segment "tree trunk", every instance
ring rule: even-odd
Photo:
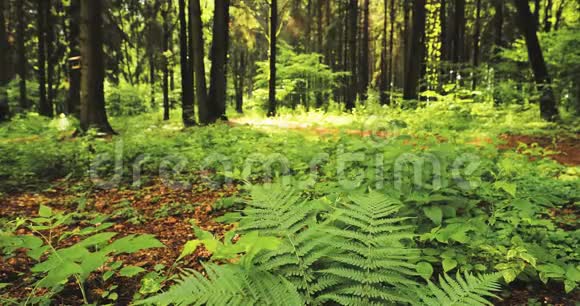
[[[244,80],[246,76],[245,71],[245,58],[246,56],[244,51],[240,48],[235,52],[234,61],[235,70],[234,81],[235,99],[236,105],[236,109],[237,113],[242,114],[243,112],[243,102],[244,84]]]
[[[361,82],[360,87],[361,101],[362,103],[366,102],[368,93],[369,81],[369,54],[370,32],[369,10],[370,0],[364,0],[363,15],[363,21],[361,53],[360,72]]]
[[[188,49],[190,50],[188,40],[188,26],[186,18],[186,9],[187,11],[185,0],[179,0],[180,39],[180,57],[181,79],[182,92],[181,96],[182,110],[182,119],[185,127],[187,127],[195,125],[195,114],[193,96],[193,83],[191,67]]]
[[[543,55],[535,27],[529,27],[534,18],[530,10],[529,5],[527,0],[514,0],[517,9],[518,19],[518,24],[525,39],[528,52],[529,61],[531,65],[538,90],[542,95],[540,99],[540,108],[542,117],[546,120],[551,121],[555,121],[559,119],[559,113],[556,104],[556,100],[551,85],[551,81]]]
[[[560,27],[562,21],[563,15],[564,10],[567,4],[568,4],[567,0],[562,0],[556,12],[554,28],[555,31],[558,31]]]
[[[227,80],[226,76],[227,70],[228,39],[229,9],[229,0],[216,0],[215,4],[213,30],[213,37],[210,57],[212,64],[210,74],[209,109],[210,111],[210,122],[214,122],[220,119],[227,120],[226,115],[226,94]]]
[[[453,63],[460,63],[465,62],[464,46],[465,36],[465,28],[466,24],[465,11],[465,0],[455,0],[455,15],[454,28],[453,51]]]
[[[20,106],[23,110],[28,109],[29,105],[28,104],[26,83],[27,79],[27,64],[25,44],[25,31],[26,25],[24,6],[25,5],[24,0],[19,0],[16,6],[18,22],[17,24],[16,37],[17,51],[18,55],[17,70],[19,77],[20,102]]]
[[[387,49],[387,27],[388,23],[387,19],[388,5],[388,0],[384,0],[383,5],[384,9],[383,14],[383,24],[381,46],[381,57],[380,66],[381,68],[380,85],[379,89],[380,93],[380,105],[387,105],[389,101],[388,100],[387,90],[388,86],[387,84],[388,80]]]
[[[476,70],[479,65],[480,49],[481,24],[481,13],[482,5],[481,0],[476,0],[476,10],[475,29],[473,41],[473,66]],[[473,80],[472,89],[475,90],[477,86],[477,71],[475,71]]]
[[[5,86],[10,82],[10,76],[7,68],[9,65],[9,44],[7,31],[5,22],[5,18],[4,13],[5,13],[4,2],[0,2],[0,64],[3,68],[0,71],[0,122],[9,119],[9,107],[7,93]]]
[[[46,37],[45,33],[46,25],[46,7],[49,3],[45,0],[37,0],[37,21],[38,43],[37,51],[38,53],[38,59],[37,63],[38,71],[39,97],[39,113],[44,116],[52,117],[52,112],[51,105],[48,104],[46,86]]]
[[[546,3],[545,11],[544,16],[544,31],[546,32],[550,32],[552,29],[552,16],[553,4],[553,0],[547,0]]]
[[[387,80],[387,100],[388,98],[387,104],[391,104],[391,94],[393,87],[395,71],[394,66],[394,56],[395,58],[394,49],[394,39],[396,19],[396,6],[395,0],[390,0],[390,32],[389,37],[388,66],[387,73],[388,71]]]
[[[539,31],[540,27],[540,16],[541,0],[534,0],[534,19],[535,23],[534,24],[537,28]]]
[[[503,34],[504,12],[504,4],[503,0],[495,0],[494,2],[495,12],[494,21],[495,39],[495,43],[496,47],[503,47]]]
[[[413,21],[409,55],[407,61],[406,78],[403,98],[406,100],[418,100],[418,88],[425,47],[424,42],[424,38],[426,19],[425,0],[416,0],[413,4]]]
[[[163,59],[163,90],[163,105],[164,111],[163,120],[168,121],[170,118],[170,112],[169,89],[169,58],[165,55],[169,50],[169,46],[171,37],[171,33],[170,14],[172,7],[172,1],[168,1],[166,10],[163,13],[164,24],[163,25],[163,48],[164,52]]]
[[[67,100],[67,113],[73,115],[78,118],[80,115],[80,98],[81,76],[81,71],[77,65],[78,60],[69,61],[69,90]],[[80,55],[79,45],[80,25],[80,0],[71,0],[69,8],[69,16],[70,20],[69,27],[69,45],[70,51],[69,58],[78,58]]]
[[[190,0],[191,8],[191,12],[190,16],[191,20],[191,35],[193,50],[192,48],[193,65],[194,75],[196,87],[195,92],[198,105],[199,115],[199,119],[201,123],[206,124],[210,123],[211,121],[208,105],[207,96],[207,88],[205,76],[204,51],[204,46],[201,15],[201,9],[199,0]]]
[[[55,69],[54,65],[56,61],[54,57],[54,45],[55,41],[54,28],[55,24],[51,9],[52,5],[52,0],[43,0],[46,2],[45,7],[45,19],[46,25],[44,29],[46,34],[46,53],[47,85],[46,83],[47,91],[47,103],[49,107],[49,117],[52,117],[54,114],[54,100],[55,94],[54,85]]]
[[[350,0],[348,9],[349,13],[349,25],[347,28],[348,32],[349,46],[349,52],[350,76],[350,90],[347,89],[347,93],[346,108],[349,111],[355,108],[355,103],[356,103],[358,83],[357,78],[357,40],[358,18],[358,0]]]
[[[447,0],[441,0],[439,21],[440,19],[440,26],[441,54],[440,58],[442,62],[448,60],[449,58],[448,33],[447,34],[448,29],[447,28],[448,24],[447,17]],[[442,74],[447,73],[444,70]],[[445,70],[447,69],[442,69]]]
[[[276,99],[276,70],[277,40],[276,33],[277,35],[278,17],[278,6],[277,0],[271,0],[270,25],[270,68],[269,91],[269,100],[267,116],[272,117],[276,115],[277,102]]]
[[[103,1],[85,0],[81,0],[81,23],[80,27],[81,43],[81,105],[80,125],[83,132],[93,128],[97,129],[99,132],[107,134],[115,134],[108,121],[105,108],[104,87],[105,66],[104,63],[102,25]]]

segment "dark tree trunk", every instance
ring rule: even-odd
[[[473,42],[473,67],[476,68],[479,66],[480,48],[481,24],[481,13],[482,5],[481,0],[476,0],[476,11],[475,28]],[[475,90],[477,86],[477,71],[475,71],[473,80],[472,89]]]
[[[541,0],[534,0],[534,18],[535,22],[534,24],[537,28],[539,31],[540,27],[540,16]]]
[[[566,0],[562,0],[556,12],[554,28],[555,31],[558,31],[562,22],[563,14],[565,8],[568,3]]]
[[[45,28],[46,38],[46,53],[47,85],[46,83],[47,91],[47,103],[49,107],[49,117],[52,117],[54,114],[54,102],[55,92],[54,88],[55,74],[55,69],[54,65],[56,61],[54,51],[55,38],[54,35],[54,28],[55,24],[51,9],[52,5],[52,0],[43,0],[46,2],[45,7],[45,20],[46,24]]]
[[[82,130],[86,131],[91,128],[96,128],[99,132],[107,134],[115,134],[108,121],[105,108],[104,87],[105,67],[104,63],[102,25],[103,1],[85,0],[81,0],[81,23],[80,27],[81,43],[81,106],[80,125]]]
[[[440,31],[441,31],[440,35],[441,43],[441,58],[440,56],[441,61],[447,61],[449,58],[449,52],[447,30],[448,32],[447,25],[448,27],[447,14],[447,0],[441,0],[439,21],[440,19]]]
[[[239,49],[235,52],[234,61],[235,70],[234,81],[235,98],[236,108],[236,112],[242,115],[243,111],[243,103],[244,85],[244,81],[246,76],[245,71],[245,51],[241,50],[241,48],[237,48]]]
[[[348,57],[350,68],[350,90],[347,89],[347,93],[346,108],[349,111],[355,108],[355,103],[356,103],[358,83],[357,78],[357,47],[358,13],[358,0],[350,0],[348,9],[349,13],[348,22],[349,20],[349,26],[347,27],[348,33],[349,59]]]
[[[370,0],[364,0],[363,15],[362,41],[361,48],[360,74],[361,80],[360,89],[361,101],[362,103],[366,102],[368,93],[369,81],[369,54],[370,32],[369,10]]]
[[[553,4],[553,0],[546,0],[546,5],[544,15],[544,31],[546,32],[550,32],[552,29],[552,16]]]
[[[228,42],[229,32],[228,34],[229,14],[229,0],[216,0],[215,5],[213,31],[213,37],[210,57],[212,64],[210,74],[209,109],[210,111],[210,122],[214,122],[220,119],[227,120],[225,112],[226,112],[227,66]]]
[[[190,16],[191,20],[191,37],[193,49],[192,48],[193,68],[196,87],[195,92],[198,105],[199,115],[199,119],[201,123],[206,124],[210,123],[211,121],[208,105],[207,96],[207,88],[205,75],[204,52],[204,45],[201,15],[201,9],[199,0],[190,0],[191,8],[191,12]]]
[[[504,12],[504,4],[503,0],[495,0],[494,2],[495,12],[494,21],[495,43],[496,47],[503,47],[503,34]]]
[[[406,79],[404,89],[404,93],[403,98],[406,100],[418,100],[418,88],[425,47],[424,42],[424,38],[426,19],[425,0],[417,0],[413,2],[413,21],[409,55],[407,61],[407,66],[405,75]]]
[[[18,58],[17,67],[17,72],[19,76],[20,106],[23,110],[29,107],[28,103],[27,94],[27,83],[26,85],[27,77],[27,62],[25,44],[25,32],[26,24],[24,7],[25,3],[24,0],[19,0],[16,5],[18,24],[17,22],[16,36],[17,54]]]
[[[169,89],[169,59],[164,55],[163,58],[163,90],[163,105],[164,111],[163,120],[168,121],[170,118],[170,112]],[[164,21],[163,28],[163,46],[164,54],[169,51],[169,47],[170,43],[171,35],[170,13],[172,8],[172,1],[168,1],[166,11],[163,12],[163,17]]]
[[[387,54],[387,30],[388,20],[387,16],[388,8],[388,0],[384,0],[383,5],[384,9],[383,16],[383,24],[381,46],[381,59],[380,63],[381,71],[380,85],[379,89],[380,93],[380,104],[385,105],[389,104],[387,90],[388,86],[387,84],[389,71],[388,73]]]
[[[276,70],[277,40],[276,33],[277,35],[278,17],[278,6],[277,0],[271,0],[270,25],[270,68],[269,91],[269,96],[268,111],[267,113],[268,117],[272,117],[276,115],[277,104],[276,97]]]
[[[10,65],[9,60],[9,47],[8,35],[5,22],[5,17],[4,15],[5,11],[4,2],[0,2],[0,66],[4,67],[0,69],[0,122],[9,119],[9,106],[8,102],[7,93],[5,87],[10,81],[10,77],[9,72],[7,68]]]
[[[546,120],[551,121],[555,121],[559,119],[559,113],[556,104],[556,100],[551,85],[551,81],[543,55],[535,27],[529,27],[534,18],[530,10],[529,5],[527,0],[514,0],[517,9],[518,19],[518,24],[525,39],[528,52],[529,61],[531,65],[536,83],[539,91],[542,95],[540,99],[540,108],[542,117]]]
[[[195,125],[195,114],[193,96],[193,83],[190,59],[188,55],[190,50],[188,40],[188,24],[186,18],[186,11],[187,9],[185,0],[179,0],[180,40],[180,58],[181,78],[182,92],[181,96],[182,110],[182,118],[183,122],[186,127]]]
[[[465,28],[466,24],[465,11],[465,0],[455,0],[455,15],[454,19],[453,57],[453,63],[460,63],[465,62],[464,46],[465,36]]]
[[[78,68],[78,61],[80,54],[79,44],[80,26],[80,0],[71,0],[69,8],[69,16],[70,20],[69,27],[69,44],[70,52],[69,56],[71,60],[69,60],[69,90],[67,100],[67,113],[72,115],[78,118],[80,115],[80,98],[81,76],[81,71],[79,66]]]
[[[395,0],[390,0],[390,25],[389,44],[387,74],[388,72],[387,79],[387,100],[388,98],[387,104],[391,103],[390,99],[391,99],[392,84],[393,84],[395,72],[394,65],[394,56],[395,58],[394,49],[394,39],[396,19],[396,5]]]
[[[37,21],[38,43],[37,51],[38,55],[37,65],[38,69],[39,97],[39,113],[44,116],[52,117],[52,106],[48,102],[46,84],[46,30],[46,8],[49,3],[45,0],[37,0]]]

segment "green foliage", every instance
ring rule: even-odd
[[[107,102],[107,114],[114,116],[132,116],[148,112],[150,111],[152,107],[156,107],[156,105],[151,105],[150,89],[149,85],[141,84],[133,85],[123,80],[121,80],[117,85],[109,84],[105,85],[105,98]]]
[[[463,276],[457,272],[456,278],[454,279],[446,275],[440,277],[439,283],[440,287],[429,281],[427,288],[423,291],[419,291],[418,294],[421,300],[421,305],[446,306],[455,306],[464,305],[468,306],[487,305],[494,305],[484,297],[498,297],[491,292],[500,291],[500,286],[497,281],[501,277],[497,274],[491,274],[479,276],[475,276],[467,273]]]

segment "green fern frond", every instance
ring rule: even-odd
[[[221,266],[210,264],[205,266],[207,277],[196,271],[183,276],[181,280],[166,292],[137,303],[139,305],[213,305],[217,306],[234,305],[305,305],[301,297],[292,284],[282,277],[273,275],[269,273],[255,269],[249,271],[238,265],[227,265]]]
[[[467,273],[463,276],[458,272],[455,279],[447,275],[440,277],[439,286],[431,282],[421,290],[417,292],[422,305],[433,306],[471,306],[494,305],[489,301],[484,298],[497,297],[493,292],[500,290],[499,280],[501,275],[497,273],[493,274],[488,274],[477,276]]]
[[[413,227],[403,224],[406,219],[395,216],[403,204],[398,200],[383,194],[372,193],[367,195],[358,194],[350,196],[350,202],[339,205],[332,216],[333,226],[328,228],[327,232],[338,239],[336,245],[338,252],[331,257],[334,262],[333,267],[321,271],[321,275],[332,275],[338,277],[342,280],[338,289],[322,297],[344,305],[361,305],[406,303],[410,301],[405,292],[408,288],[418,286],[413,278],[417,275],[415,265],[410,262],[419,256],[419,251],[408,246],[408,242],[414,238]]]

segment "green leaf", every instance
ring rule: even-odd
[[[569,293],[576,288],[577,285],[575,281],[569,280],[568,279],[564,281],[565,288],[565,292],[568,293]]]
[[[515,198],[516,196],[517,185],[515,183],[511,183],[506,181],[498,181],[494,183],[494,186],[496,190],[502,190],[509,194],[513,197]]]
[[[440,225],[442,221],[443,213],[442,209],[440,207],[436,206],[432,206],[428,207],[424,207],[423,210],[425,214],[431,221],[437,225]]]
[[[85,239],[77,244],[77,246],[88,247],[89,247],[101,244],[107,242],[112,238],[117,235],[117,233],[111,232],[105,232],[103,233],[99,233]]]
[[[110,271],[107,271],[103,274],[102,279],[103,277],[103,281],[107,281],[109,278],[113,276],[115,272],[112,270],[108,270]]]
[[[449,258],[447,258],[442,261],[442,265],[445,273],[446,272],[447,272],[454,269],[457,265],[457,261],[453,259]]]
[[[199,240],[191,240],[186,243],[180,255],[177,259],[177,261],[178,261],[191,254],[194,253],[197,248],[202,242]]]
[[[46,277],[39,281],[38,286],[41,287],[53,287],[63,282],[67,281],[69,277],[75,274],[82,274],[83,270],[79,264],[72,262],[63,262],[62,264],[49,271]]]
[[[120,239],[116,240],[112,243],[102,250],[108,253],[113,252],[116,254],[127,253],[133,253],[141,250],[153,248],[166,247],[152,235],[130,235]]]
[[[566,270],[566,278],[572,281],[576,282],[580,282],[580,271],[575,267],[571,265],[569,265]]]
[[[145,271],[143,268],[135,266],[126,266],[120,270],[119,275],[123,277],[132,277],[136,275]]]
[[[419,275],[425,279],[425,280],[429,280],[431,277],[433,273],[433,268],[431,264],[427,262],[421,262],[417,264],[416,269]]]
[[[510,283],[515,280],[518,274],[514,269],[505,269],[507,270],[502,270],[501,272],[504,279],[507,283]]]
[[[39,211],[38,214],[40,217],[49,218],[53,215],[52,209],[49,207],[44,205],[40,205]]]

